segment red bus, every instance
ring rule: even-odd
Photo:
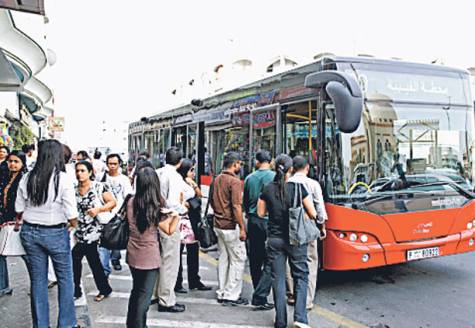
[[[270,150],[274,154],[307,155],[312,163],[312,174],[322,185],[329,218],[326,226],[328,234],[323,243],[321,265],[323,269],[334,270],[361,269],[461,253],[475,250],[475,206],[473,190],[474,166],[474,111],[468,71],[435,65],[357,57],[353,58],[332,56],[204,99],[196,99],[191,103],[129,124],[129,149],[131,159],[141,150],[149,150],[155,165],[162,165],[164,151],[171,145],[181,147],[187,156],[196,160],[201,183],[209,185],[211,174],[219,173],[223,154],[228,151],[238,151],[246,162],[241,173],[242,179],[252,171],[255,152],[260,149]]]

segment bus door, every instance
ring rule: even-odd
[[[191,160],[195,163],[197,162],[197,157],[198,135],[198,124],[196,123],[191,123],[187,125],[186,140],[186,151],[184,154],[185,157]]]
[[[159,165],[158,163],[157,167],[163,167],[165,164],[165,154],[168,148],[170,148],[171,140],[171,134],[170,136],[171,127],[164,127],[159,130],[159,136],[158,159]]]
[[[185,156],[186,154],[186,146],[187,140],[186,136],[187,130],[187,126],[179,126],[181,127],[176,127],[172,129],[172,146],[174,146],[180,149]]]
[[[252,172],[255,162],[255,155],[258,150],[268,150],[275,158],[277,150],[276,142],[278,115],[280,115],[280,108],[278,104],[276,104],[253,109],[250,114],[251,115],[250,136],[250,143],[251,155],[249,161],[249,165]]]
[[[315,164],[316,158],[316,153],[315,151],[317,143],[317,133],[318,129],[317,122],[317,104],[316,100],[309,100],[282,106],[283,106],[283,117],[282,121],[283,127],[282,131],[283,143],[283,151],[290,156],[302,155],[310,159],[313,164]]]

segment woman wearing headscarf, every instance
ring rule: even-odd
[[[58,283],[58,294],[59,314],[57,322],[59,327],[76,327],[76,320],[73,293],[73,282],[72,261],[68,228],[68,223],[74,227],[78,216],[73,182],[66,176],[63,149],[62,144],[55,139],[40,141],[38,145],[38,155],[36,163],[31,172],[24,175],[19,184],[15,207],[17,213],[16,230],[23,221],[20,236],[26,255],[26,259],[31,285],[32,326],[41,328],[50,326],[48,295],[48,257],[52,260]]]

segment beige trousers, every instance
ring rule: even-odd
[[[168,307],[174,306],[176,303],[176,296],[174,290],[178,274],[180,259],[180,248],[181,242],[179,228],[170,236],[158,229],[160,234],[161,256],[161,264],[159,272],[159,276],[155,285],[153,298],[158,298],[160,305]]]
[[[313,302],[315,297],[317,281],[318,261],[318,243],[316,240],[309,243],[308,247],[307,256],[307,260],[309,269],[309,273],[308,280],[309,280],[307,292],[307,300],[306,304],[307,308],[313,307]],[[294,286],[292,277],[290,271],[290,267],[287,261],[286,278],[287,295],[294,295]]]
[[[224,299],[227,300],[236,300],[240,297],[242,289],[244,269],[247,256],[244,242],[240,241],[239,236],[240,231],[238,226],[233,230],[224,230],[216,228],[214,229],[218,239],[218,250],[219,254],[218,265],[218,289],[216,292],[218,300]]]

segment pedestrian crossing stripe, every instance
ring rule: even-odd
[[[198,321],[169,320],[149,318],[146,323],[148,327],[179,328],[270,328],[273,326],[265,326],[243,325],[238,325],[219,323],[204,322]],[[106,316],[98,319],[95,323],[122,325],[126,324],[126,317],[120,316]]]
[[[112,280],[131,281],[132,281],[132,277],[129,275],[118,275],[110,274],[108,278]],[[204,280],[202,281],[201,282],[205,285],[218,287],[218,282],[216,281],[210,281]],[[92,279],[94,275],[90,274],[89,274],[85,277]],[[185,280],[183,280],[183,284],[188,284],[188,282],[185,278]]]
[[[218,303],[216,299],[203,298],[185,297],[177,297],[177,302],[180,303],[198,304],[207,305],[218,305],[222,306]],[[108,297],[110,298],[114,298],[127,299],[130,297],[130,293],[120,292],[112,292],[112,294]],[[96,293],[92,292],[91,292],[87,294],[89,295],[87,296],[96,296]],[[244,306],[239,306],[242,307]]]

